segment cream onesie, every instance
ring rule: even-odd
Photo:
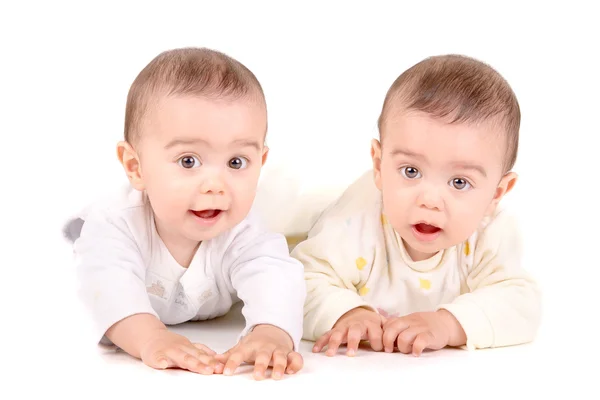
[[[307,295],[305,304],[303,337],[308,340],[315,340],[328,331],[343,314],[356,307],[366,307],[387,317],[402,316],[412,313],[445,309],[452,313],[462,325],[467,337],[467,348],[487,348],[524,343],[533,340],[540,322],[540,295],[536,283],[521,266],[521,244],[515,220],[505,211],[501,211],[482,222],[478,230],[462,243],[439,252],[427,260],[413,261],[407,252],[401,239],[387,220],[382,208],[381,194],[374,183],[372,172],[368,172],[351,185],[336,202],[325,210],[304,241],[295,246],[291,255],[304,264]]]

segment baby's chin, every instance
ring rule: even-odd
[[[417,255],[420,260],[426,259],[432,257],[439,252],[451,247],[442,235],[434,240],[427,242],[420,241],[410,235],[402,236],[405,247],[413,259]]]
[[[440,235],[437,239],[433,241],[428,243],[421,242],[411,238],[408,240],[404,239],[405,243],[408,243],[411,249],[417,252],[430,255],[430,257],[440,252],[461,244],[465,242],[468,238],[468,237],[462,240],[455,238],[449,238],[444,235]]]
[[[201,242],[211,240],[225,233],[233,228],[240,223],[242,219],[239,220],[231,218],[228,212],[221,212],[217,219],[206,225],[203,221],[199,221],[195,216],[191,218],[191,222],[187,227],[185,236],[190,240]]]

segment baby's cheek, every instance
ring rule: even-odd
[[[405,224],[406,217],[409,211],[408,202],[406,195],[399,194],[397,191],[389,191],[391,192],[384,191],[382,198],[383,198],[383,209],[387,217],[389,222],[392,226],[397,227]]]
[[[194,202],[194,191],[198,191],[197,183],[187,179],[172,175],[163,174],[153,176],[148,185],[147,192],[154,209],[160,209],[164,212],[169,212],[169,208],[178,209],[182,207],[187,208],[192,207]]]
[[[472,203],[468,203],[459,205],[449,212],[450,220],[448,222],[446,231],[449,235],[453,245],[461,242],[467,239],[478,228],[483,216],[483,211],[480,205]]]

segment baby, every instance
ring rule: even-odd
[[[512,170],[516,160],[520,122],[520,110],[516,97],[507,82],[490,66],[468,57],[448,55],[429,58],[415,65],[397,78],[387,93],[379,120],[379,140],[373,140],[371,151],[373,169],[349,186],[337,201],[326,209],[309,232],[308,237],[293,249],[292,256],[304,263],[307,294],[305,305],[303,338],[316,342],[312,351],[320,353],[327,345],[326,355],[335,355],[343,342],[347,345],[347,355],[354,356],[361,340],[368,341],[372,350],[419,355],[426,349],[435,350],[450,346],[478,349],[520,344],[534,340],[540,321],[540,296],[536,284],[521,266],[521,246],[517,223],[498,203],[515,185],[517,176]]]
[[[261,169],[267,158],[268,149],[264,144],[267,127],[267,113],[264,93],[255,75],[239,62],[222,53],[206,49],[185,48],[164,52],[151,61],[139,74],[130,88],[126,106],[124,141],[117,144],[117,154],[131,185],[114,197],[94,205],[78,219],[72,220],[65,228],[73,240],[82,300],[92,316],[98,340],[107,340],[155,369],[180,368],[203,374],[223,373],[230,376],[242,362],[254,363],[254,378],[263,379],[270,364],[273,368],[271,376],[276,379],[300,371],[304,361],[297,351],[301,337],[305,287],[301,263],[290,257],[285,237],[265,230],[252,209]],[[190,321],[211,319],[226,314],[237,301],[242,301],[246,324],[237,344],[224,354],[217,354],[205,345],[191,343],[187,338],[171,332],[166,326]]]

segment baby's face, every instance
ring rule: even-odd
[[[155,106],[151,106],[143,124],[143,130],[138,149],[143,183],[155,215],[158,230],[162,237],[168,236],[170,240],[176,240],[180,243],[197,242],[213,238],[241,222],[247,215],[254,200],[261,168],[266,159],[267,149],[264,145],[267,122],[266,106],[261,101],[248,99],[228,100],[216,100],[187,96],[171,96],[162,98]]]
[[[382,192],[384,211],[393,227],[403,240],[408,252],[415,261],[428,258],[439,251],[465,241],[477,228],[484,216],[492,213],[499,200],[514,184],[517,176],[513,173],[504,175],[503,162],[506,147],[505,136],[501,128],[489,123],[479,125],[455,124],[449,125],[424,113],[408,111],[399,115],[390,115],[382,127],[382,144],[374,140],[373,151],[376,184]],[[380,157],[380,169],[376,166]]]

